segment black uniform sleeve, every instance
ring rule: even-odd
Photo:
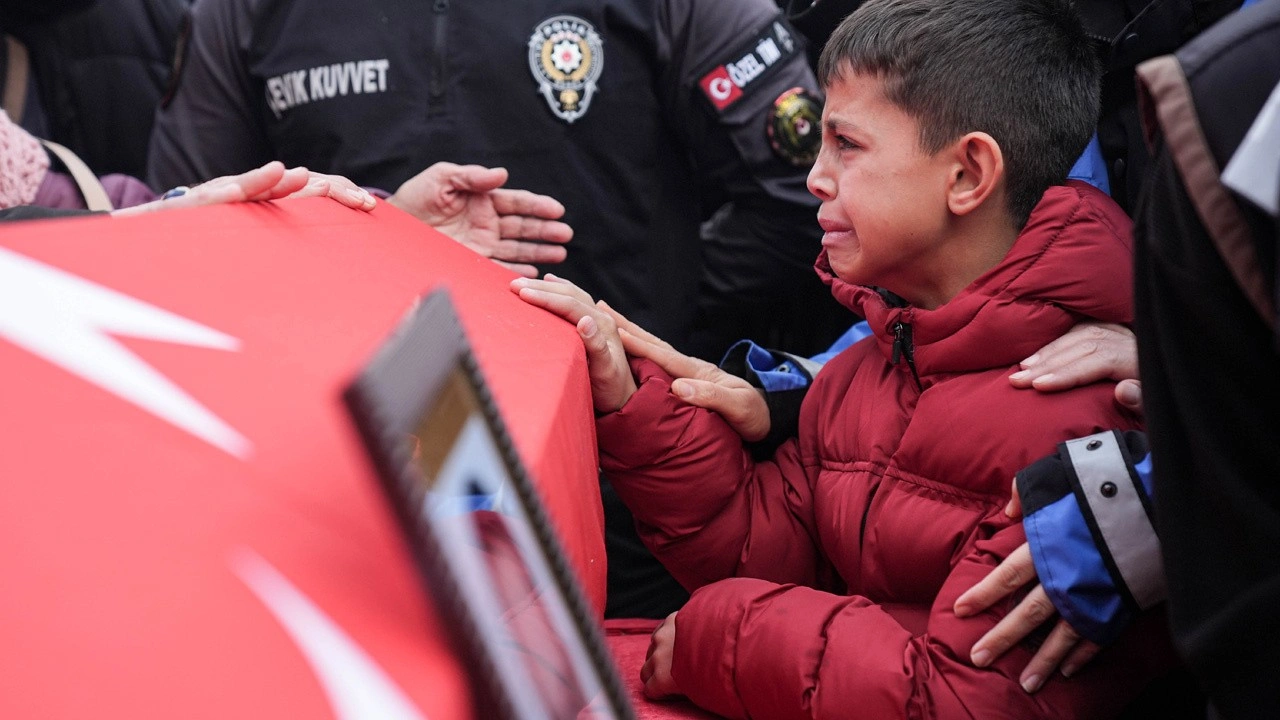
[[[152,187],[163,188],[203,181],[214,177],[245,172],[274,158],[251,99],[261,93],[245,68],[245,49],[249,46],[254,0],[201,0],[192,6],[188,34],[175,62],[173,90],[157,112],[148,155],[148,181]]]
[[[702,229],[704,269],[694,353],[717,359],[733,341],[745,337],[803,355],[823,350],[851,321],[852,315],[838,306],[812,271],[821,233],[816,221],[817,200],[807,191],[806,180],[817,146],[821,97],[799,33],[787,23],[772,0],[669,0],[660,19],[659,56],[666,62],[663,97],[675,131],[691,150],[707,208],[719,208]]]

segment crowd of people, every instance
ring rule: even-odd
[[[359,212],[389,202],[516,273],[511,291],[573,324],[585,345],[595,407],[609,558],[609,616],[662,618],[641,677],[651,699],[679,696],[727,717],[857,717],[1267,718],[1280,703],[1280,502],[1277,239],[1280,234],[1280,0],[550,0],[544,3],[293,0],[63,0],[51,3],[0,2],[0,30],[6,33],[0,130],[0,219],[21,220],[93,212],[121,215],[209,204],[324,195]]]

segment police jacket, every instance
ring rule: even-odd
[[[821,322],[824,293],[811,268],[819,249],[814,202],[805,189],[805,175],[817,141],[816,87],[801,42],[770,0],[450,0],[377,0],[355,4],[339,0],[203,0],[193,8],[192,33],[173,99],[157,113],[148,177],[159,188],[246,169],[271,159],[348,176],[360,184],[390,190],[438,160],[509,168],[511,186],[555,196],[567,207],[565,220],[576,229],[566,263],[551,268],[673,342],[689,349],[697,316],[698,349],[716,355],[747,331],[769,334],[769,328],[731,326],[743,317],[762,316],[807,299],[775,327],[802,328]],[[836,336],[848,315],[831,324],[832,334],[811,344],[817,349]],[[699,241],[700,225],[723,207],[706,229],[706,242]]]

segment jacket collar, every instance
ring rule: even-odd
[[[885,290],[847,283],[832,274],[824,248],[815,266],[820,277],[831,286],[835,298],[867,320],[884,357],[892,359],[896,325],[910,324],[916,369],[921,379],[931,374],[973,371],[1014,365],[1083,320],[1095,320],[1125,324],[1132,322],[1132,252],[1131,221],[1109,196],[1087,184],[1071,181],[1048,189],[1005,258],[946,304],[933,310],[912,307]]]

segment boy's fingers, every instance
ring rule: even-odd
[[[963,593],[956,601],[953,607],[955,614],[960,617],[966,617],[987,609],[998,601],[1037,578],[1028,543],[1023,543],[1008,556],[984,578]]]
[[[572,282],[548,272],[544,274],[543,280],[546,284],[545,289],[557,292],[562,292],[572,296],[582,303],[588,306],[594,306],[594,301],[590,294],[585,291]]]
[[[611,360],[606,333],[601,331],[600,327],[594,318],[589,315],[584,315],[577,321],[576,326],[587,352],[589,365],[609,366]]]
[[[594,304],[589,294],[579,288],[571,282],[558,277],[550,273],[546,273],[541,280],[520,278],[512,281],[510,286],[513,291],[519,293],[523,288],[542,293],[564,297],[573,301],[585,309],[594,309]],[[576,318],[572,321],[576,322]]]
[[[565,294],[549,291],[540,287],[522,286],[517,286],[517,283],[528,282],[538,282],[521,279],[512,282],[512,287],[521,299],[529,303],[547,310],[576,325],[581,318],[589,312],[589,306],[585,306],[576,298]]]

